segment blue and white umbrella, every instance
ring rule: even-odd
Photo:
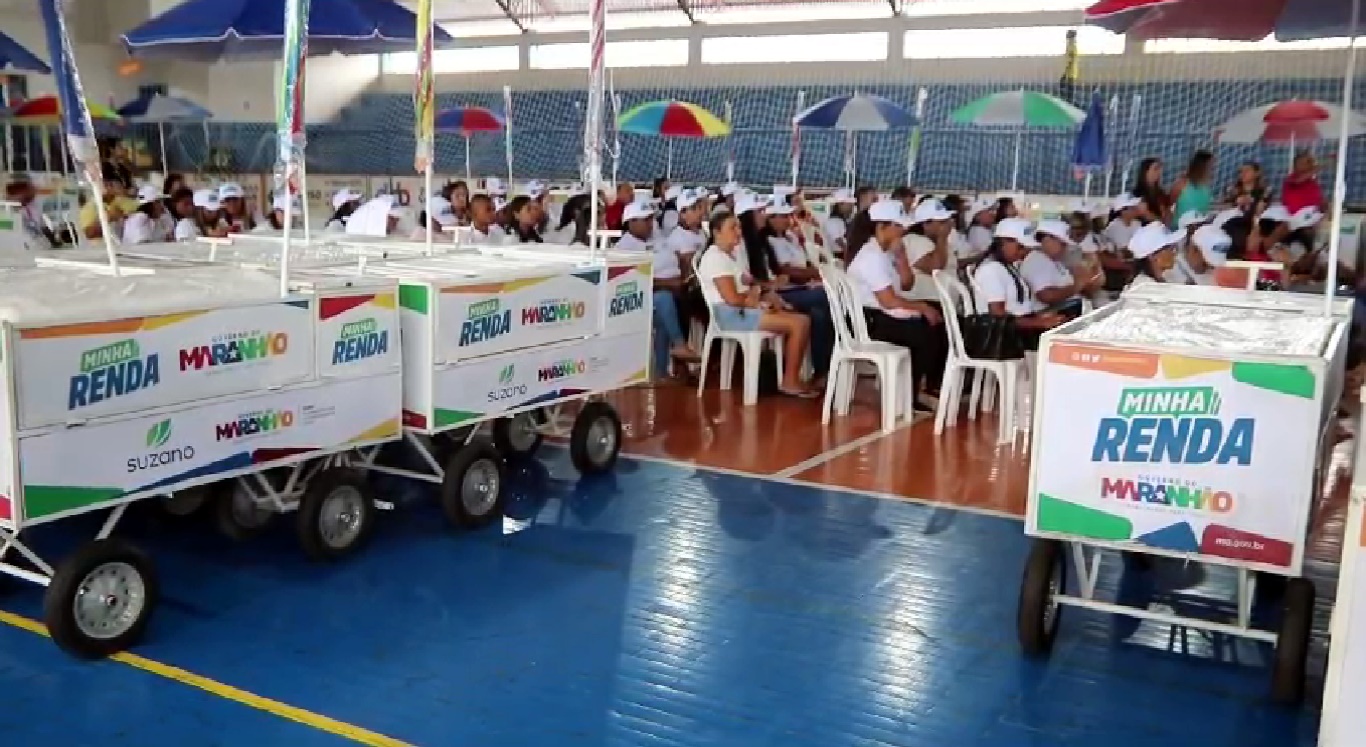
[[[130,122],[150,123],[157,126],[162,168],[169,171],[167,155],[165,125],[170,124],[197,122],[206,122],[212,118],[212,113],[204,107],[186,98],[156,94],[138,98],[117,109],[120,116]],[[207,123],[205,129],[205,142],[208,143]]]
[[[285,0],[188,0],[123,34],[121,38],[130,55],[143,58],[207,61],[280,58],[285,31]],[[311,4],[306,52],[312,57],[333,54],[375,54],[414,50],[417,33],[417,20],[414,12],[391,0],[328,0]],[[453,45],[453,38],[437,26],[433,36],[435,49]]]
[[[0,70],[7,69],[24,72],[33,72],[43,74],[51,74],[51,68],[41,59],[7,35],[0,31]]]
[[[1077,134],[1072,154],[1072,165],[1076,172],[1087,176],[1087,190],[1089,198],[1090,175],[1094,172],[1104,169],[1108,163],[1105,133],[1104,112],[1104,104],[1099,92],[1094,92],[1085,117]]]
[[[846,131],[880,131],[912,127],[917,120],[912,113],[886,98],[870,94],[855,94],[853,95],[828,98],[798,113],[794,118],[794,124],[800,127]]]

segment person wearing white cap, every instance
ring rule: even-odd
[[[848,229],[848,224],[852,220],[856,201],[852,191],[845,188],[841,188],[834,191],[827,199],[828,204],[827,215],[822,225],[823,232],[833,241],[832,254],[841,255],[847,249],[845,239]]]
[[[938,294],[932,279],[934,270],[943,270],[951,274],[957,274],[957,259],[949,249],[950,235],[952,231],[954,215],[939,200],[927,199],[916,206],[910,214],[910,225],[902,241],[907,262],[913,272],[913,286],[900,294],[909,299],[924,301],[938,307]]]
[[[767,331],[783,338],[784,352],[784,367],[778,389],[781,394],[807,399],[819,397],[823,392],[806,386],[801,379],[801,372],[810,337],[810,320],[808,316],[793,311],[790,305],[775,293],[765,290],[753,280],[747,268],[748,260],[738,216],[730,212],[722,212],[712,218],[710,226],[711,246],[704,251],[699,261],[697,272],[699,283],[710,286],[705,293],[720,300],[709,309],[713,321],[720,330],[736,332]],[[735,208],[750,207],[742,202]]]
[[[1134,234],[1130,241],[1129,250],[1135,261],[1135,275],[1129,286],[1130,288],[1152,282],[1164,282],[1166,274],[1174,267],[1176,259],[1176,248],[1185,236],[1182,231],[1171,231],[1159,221],[1153,221]]]
[[[978,264],[971,277],[972,294],[977,313],[1013,317],[1024,350],[1036,350],[1041,333],[1063,322],[1064,316],[1050,312],[1034,313],[1033,293],[1017,268],[1031,250],[1039,247],[1033,226],[1026,220],[1018,218],[1007,218],[997,223],[992,244],[982,262]]]
[[[1061,221],[1049,220],[1040,223],[1035,230],[1035,237],[1039,243],[1039,248],[1028,253],[1020,263],[1019,273],[1032,293],[1033,312],[1052,310],[1070,318],[1081,314],[1081,296],[1091,294],[1100,289],[1105,278],[1102,272],[1075,274],[1065,262],[1071,244],[1070,227]]]
[[[623,233],[615,245],[616,249],[626,251],[654,252],[653,236],[656,229],[655,219],[656,211],[652,203],[643,200],[639,200],[627,206],[623,212]]]
[[[1232,245],[1232,238],[1222,229],[1207,224],[1196,229],[1187,240],[1185,250],[1178,253],[1176,259],[1176,266],[1183,276],[1185,284],[1206,285],[1214,285],[1215,270],[1225,265]]]
[[[661,241],[669,236],[678,224],[678,215],[677,200],[686,190],[682,185],[670,185],[665,191],[659,206],[659,211],[657,215],[657,222],[659,229],[657,236]]]
[[[678,224],[663,242],[657,244],[653,270],[657,279],[663,272],[667,276],[681,277],[685,278],[696,253],[706,247],[706,240],[702,228],[705,207],[704,190],[684,191],[675,201],[678,212]]]
[[[165,206],[163,201],[166,197],[156,185],[144,184],[137,189],[137,210],[127,217],[123,224],[122,243],[128,245],[166,241],[170,238],[162,230],[161,216],[165,211]]]
[[[266,219],[252,233],[266,234],[283,232],[285,227],[285,214],[288,207],[290,214],[290,220],[294,227],[302,223],[302,213],[300,201],[297,196],[292,195],[285,191],[281,191],[272,198],[271,212],[265,216]]]
[[[655,258],[653,292],[653,327],[655,334],[652,372],[656,381],[668,380],[671,360],[687,363],[696,362],[700,358],[690,346],[683,331],[684,319],[679,307],[685,290],[680,258],[669,249],[666,241],[654,239],[657,228],[655,207],[650,202],[639,200],[623,210],[624,233],[618,241],[615,248],[621,251],[652,252]]]
[[[428,200],[426,210],[419,211],[417,224],[411,234],[411,239],[415,241],[426,241],[427,223],[430,220],[434,243],[446,241],[443,228],[447,226],[456,226],[458,222],[449,200],[437,194],[431,196]]]
[[[364,197],[359,191],[348,188],[343,188],[335,191],[331,198],[333,213],[325,224],[324,230],[328,232],[343,232],[348,219],[360,205]]]
[[[1112,205],[1113,218],[1104,229],[1103,236],[1111,245],[1120,250],[1127,249],[1129,240],[1143,225],[1139,217],[1142,200],[1133,194],[1125,193],[1116,197]]]
[[[225,222],[229,228],[229,232],[251,232],[260,221],[247,204],[245,190],[237,182],[224,182],[219,186],[218,195]]]
[[[201,189],[194,192],[192,198],[194,209],[194,215],[192,219],[183,218],[177,222],[174,237],[176,241],[187,241],[201,236],[221,238],[227,236],[227,229],[221,218],[221,205],[218,199],[216,189]]]
[[[995,225],[997,221],[997,211],[998,205],[995,200],[980,197],[971,203],[965,212],[968,228],[966,235],[972,254],[962,259],[975,261],[989,249],[993,238]]]
[[[762,236],[767,241],[776,262],[777,274],[784,275],[796,283],[805,283],[819,280],[819,273],[809,265],[806,253],[792,237],[790,232],[794,208],[775,194],[766,209],[766,224],[761,229]]]
[[[493,197],[506,197],[507,191],[502,180],[497,177],[489,177],[484,180],[484,192]]]

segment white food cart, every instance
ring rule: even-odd
[[[1322,296],[1164,287],[1127,293],[1117,302],[1044,335],[1038,355],[1026,533],[1036,538],[1023,576],[1017,624],[1024,651],[1041,655],[1051,650],[1063,604],[1275,643],[1272,697],[1289,702],[1301,698],[1315,589],[1301,574],[1309,519],[1317,495],[1318,475],[1342,385],[1352,302],[1344,301],[1325,317]],[[1095,591],[1106,549],[1236,567],[1238,574],[1236,614],[1220,623],[1104,601]],[[1252,625],[1252,603],[1259,574],[1287,577],[1279,630],[1260,630]]]

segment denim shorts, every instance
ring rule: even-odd
[[[711,308],[713,316],[719,329],[729,332],[749,332],[758,331],[760,327],[760,320],[762,313],[759,309],[734,307],[728,304],[719,304]]]

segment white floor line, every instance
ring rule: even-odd
[[[713,467],[671,458],[649,455],[638,455],[623,451],[622,458],[680,468],[772,482],[788,485],[883,500],[913,503],[933,508],[941,508],[1022,522],[1022,517],[1013,513],[984,507],[962,505],[886,492],[858,489],[769,474],[765,474],[720,467]]]
[[[923,421],[923,417],[913,417],[909,420],[905,420],[895,425],[891,431],[885,432],[879,430],[818,454],[795,465],[777,472],[773,476],[777,478],[793,478],[806,471],[889,436]]]

